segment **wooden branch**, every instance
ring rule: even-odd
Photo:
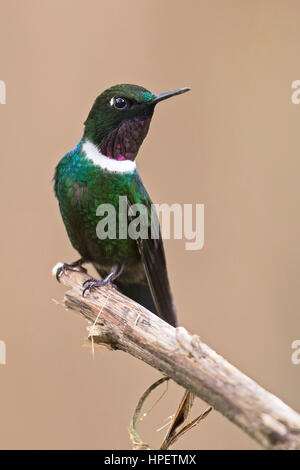
[[[111,348],[124,351],[152,366],[209,404],[241,428],[266,449],[300,449],[300,415],[275,396],[264,389],[228,362],[200,340],[199,336],[188,333],[183,327],[173,328],[155,315],[111,287],[101,287],[82,297],[82,284],[89,276],[81,272],[68,270],[59,280],[72,289],[65,293],[64,302],[65,306],[79,312],[91,323],[90,334],[95,342]]]

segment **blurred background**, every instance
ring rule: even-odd
[[[300,157],[299,127],[300,107],[291,102],[291,82],[299,79],[300,35],[299,23],[300,5],[298,1],[187,0],[183,2],[148,0],[105,1],[96,0],[0,0],[0,78],[7,86],[6,105],[0,105],[1,165],[1,273],[2,297],[0,321],[0,339],[6,342],[8,364],[0,366],[0,448],[130,449],[127,427],[138,399],[145,389],[161,375],[154,369],[123,353],[97,349],[94,358],[86,344],[86,322],[73,312],[66,311],[53,300],[60,302],[66,289],[51,277],[51,268],[58,261],[72,261],[78,257],[68,241],[51,184],[55,166],[61,157],[76,145],[82,134],[83,123],[96,96],[109,86],[121,82],[139,84],[156,93],[190,85],[193,91],[158,106],[147,138],[138,155],[138,168],[155,203],[205,203],[205,247],[199,251],[185,251],[185,240],[165,241],[170,279],[182,324],[248,375],[296,409],[300,409],[300,367],[291,363],[291,342],[300,337],[299,301],[300,259],[299,183]],[[184,436],[173,448],[192,449],[258,449],[251,439],[214,410],[205,421]],[[164,398],[139,427],[142,437],[155,449],[162,440],[165,431],[155,432],[175,410],[183,391],[173,383]],[[194,412],[199,414],[207,405],[197,399]]]

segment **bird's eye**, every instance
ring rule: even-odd
[[[128,109],[128,108],[130,104],[129,100],[123,97],[115,97],[113,100],[113,105],[116,109],[121,110],[123,110]]]

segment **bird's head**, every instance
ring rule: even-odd
[[[99,148],[102,154],[117,160],[134,160],[138,152],[139,148],[147,134],[155,106],[159,102],[168,98],[188,91],[191,88],[184,88],[158,95],[153,94],[145,88],[136,85],[124,84],[111,87],[97,97],[85,123],[84,139],[88,139]]]

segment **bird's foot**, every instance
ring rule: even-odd
[[[85,281],[82,286],[84,287],[82,294],[83,298],[88,290],[90,292],[94,289],[98,287],[101,287],[109,284],[110,286],[115,288],[116,286],[112,283],[111,278],[107,279],[110,276],[108,276],[105,278],[100,280],[94,279],[96,278],[91,278]]]
[[[70,263],[59,263],[53,268],[53,272],[55,275],[58,282],[61,275],[66,273],[66,270],[79,271],[87,274],[87,270],[81,265],[86,261],[84,259],[80,259]]]
[[[113,281],[118,278],[123,271],[124,267],[124,265],[117,265],[113,267],[111,271],[104,279],[98,280],[94,278],[90,278],[83,283],[84,290],[83,288],[82,296],[84,297],[85,293],[94,289],[94,288],[101,287],[105,285],[110,285],[110,287],[116,288],[116,286],[117,285],[113,284]]]

